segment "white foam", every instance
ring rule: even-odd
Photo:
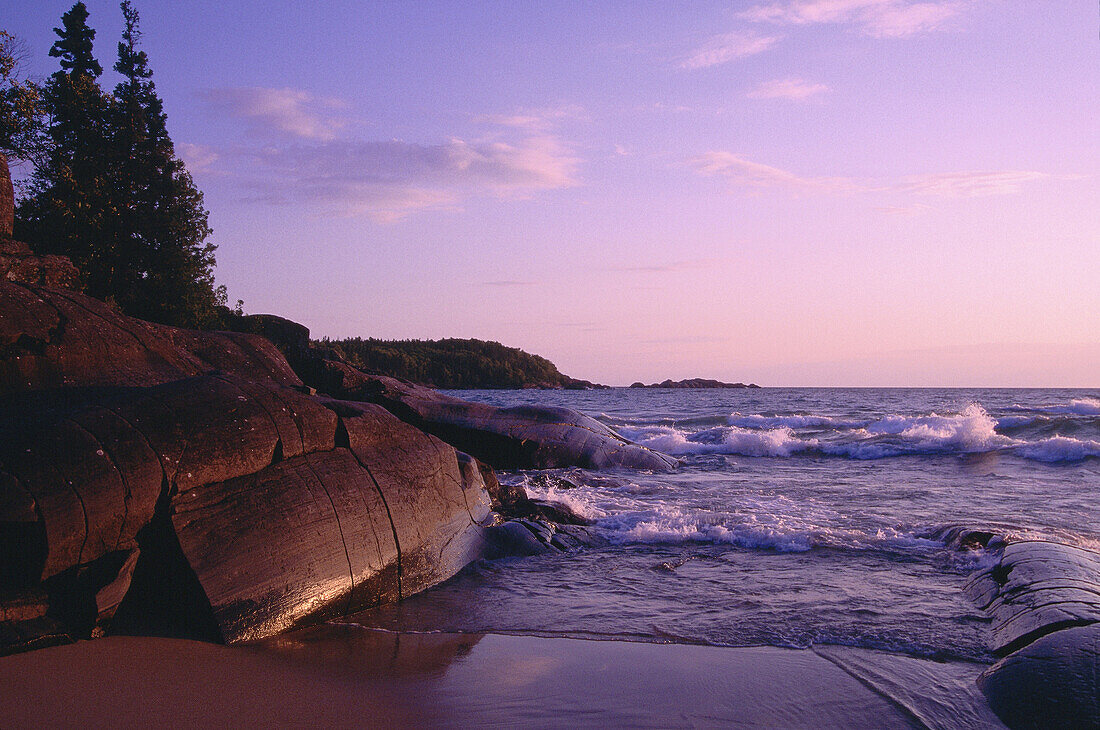
[[[758,414],[744,415],[732,413],[728,421],[729,425],[743,428],[760,429],[771,429],[787,427],[795,429],[804,428],[832,428],[836,429],[857,428],[866,425],[867,421],[847,421],[826,416],[820,416],[808,414],[798,414],[783,416],[767,416]]]
[[[765,430],[746,429],[732,426],[707,429],[693,433],[687,433],[671,427],[655,426],[639,429],[621,429],[623,435],[647,447],[673,455],[703,454],[714,453],[749,456],[785,457],[817,447],[817,439],[800,439],[795,436],[791,428],[787,427]]]
[[[1031,407],[1027,407],[1017,404],[1013,405],[1013,410],[1027,410],[1056,415],[1069,415],[1100,416],[1100,399],[1096,398],[1085,397],[1071,400],[1069,404],[1062,404]]]
[[[1078,461],[1093,457],[1100,457],[1100,441],[1092,440],[1079,440],[1074,438],[1061,436],[1055,436],[1038,441],[1018,446],[1014,449],[1015,453],[1024,458],[1045,462],[1061,462]]]

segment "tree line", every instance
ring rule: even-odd
[[[111,302],[127,314],[152,321],[187,327],[213,327],[225,316],[226,292],[214,282],[215,251],[203,198],[176,152],[167,130],[167,117],[152,79],[148,56],[140,47],[139,14],[130,1],[121,2],[124,27],[113,68],[121,79],[110,93],[99,84],[103,69],[93,53],[94,30],[88,25],[88,8],[80,1],[64,14],[49,56],[58,58],[60,68],[41,84],[22,78],[18,67],[22,48],[16,39],[0,29],[0,164],[7,168],[7,157],[32,163],[33,171],[22,187],[16,207],[15,237],[28,243],[36,253],[67,255],[80,271],[83,290],[88,295]]]
[[[391,341],[359,337],[341,340],[321,340],[323,344],[337,347],[349,363],[364,371],[383,374],[441,388],[456,389],[547,387],[576,387],[590,385],[561,374],[553,363],[546,359],[496,342],[473,339],[411,340]]]

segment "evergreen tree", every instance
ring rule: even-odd
[[[60,59],[61,70],[51,76],[42,96],[49,119],[46,153],[35,169],[29,194],[19,207],[20,234],[40,252],[68,255],[81,271],[86,294],[114,302],[127,314],[172,325],[202,327],[216,324],[225,301],[224,288],[213,285],[214,245],[206,240],[211,233],[201,194],[176,154],[167,130],[166,115],[153,83],[147,55],[139,49],[139,16],[129,0],[121,3],[125,27],[114,70],[123,76],[112,97],[101,92],[97,79],[103,70],[92,54],[95,32],[87,24],[88,12],[81,1],[65,14],[50,55]]]
[[[225,303],[224,289],[213,286],[214,244],[206,242],[211,232],[201,195],[178,157],[167,131],[166,115],[154,85],[146,53],[138,49],[140,36],[138,12],[128,0],[121,3],[125,26],[114,69],[124,78],[116,88],[112,128],[117,167],[118,218],[120,250],[127,264],[127,286],[115,296],[125,311],[146,319],[186,326],[207,326],[213,323],[219,306]]]
[[[93,296],[106,298],[113,294],[117,245],[111,237],[108,221],[113,213],[107,173],[110,167],[106,128],[111,103],[96,81],[103,70],[92,54],[95,32],[87,24],[88,12],[83,3],[78,1],[62,18],[62,28],[53,29],[58,37],[49,54],[60,59],[61,69],[52,75],[43,90],[43,104],[48,116],[46,148],[32,177],[29,197],[21,203],[17,214],[22,237],[41,253],[56,253],[69,256],[80,270],[86,291]]]
[[[0,30],[0,240],[12,236],[11,224],[14,207],[14,195],[8,165],[8,156],[18,159],[32,159],[40,147],[41,117],[41,91],[33,84],[21,78],[18,69],[23,47],[18,39],[5,31]]]

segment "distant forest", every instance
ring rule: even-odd
[[[321,343],[339,348],[349,363],[364,371],[396,377],[439,388],[454,389],[587,388],[594,385],[565,376],[547,359],[495,342],[472,339],[410,340],[395,341],[355,338],[340,340],[326,339]]]

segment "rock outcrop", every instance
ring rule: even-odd
[[[1071,728],[1100,727],[1100,552],[1041,540],[1006,544],[998,564],[973,576],[966,588],[966,595],[992,618],[992,649],[1003,658],[983,673],[978,682],[995,712],[1012,728]]]
[[[488,550],[484,523],[491,513],[482,471],[473,459],[402,421],[380,406],[312,397],[271,342],[254,334],[189,332],[123,317],[102,303],[77,293],[0,281],[0,622],[0,640],[17,649],[102,632],[167,634],[236,642],[271,635],[296,626],[409,595],[447,578]]]
[[[450,397],[428,388],[385,376],[364,373],[317,347],[296,368],[310,385],[335,397],[378,403],[403,420],[434,435],[495,468],[508,469],[536,469],[573,466],[595,469],[618,467],[666,471],[676,467],[676,459],[626,440],[596,420],[570,409],[539,406],[500,408]]]

